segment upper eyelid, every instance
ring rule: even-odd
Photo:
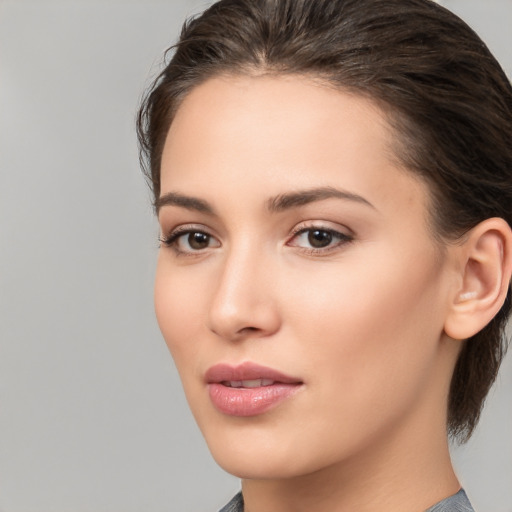
[[[316,229],[336,232],[340,232],[340,234],[347,234],[352,235],[355,233],[348,226],[340,224],[336,222],[324,220],[306,220],[298,223],[288,232],[291,234],[296,234],[301,231],[312,229]],[[193,231],[204,232],[211,236],[218,238],[219,236],[215,229],[209,227],[201,223],[183,223],[167,229],[164,225],[160,225],[160,233],[163,235],[167,234],[169,236],[178,232],[184,232]],[[344,233],[346,231],[349,233]]]
[[[355,235],[354,231],[347,226],[336,222],[324,220],[311,220],[307,221],[303,221],[295,225],[291,232],[291,233],[295,235],[303,231],[311,230],[315,229],[319,230],[323,230],[331,232],[337,232],[343,235],[351,236]]]
[[[203,232],[208,235],[216,237],[212,229],[202,224],[196,223],[185,223],[183,224],[179,224],[169,229],[167,229],[163,226],[160,227],[160,231],[162,235],[167,236],[173,236],[174,234],[178,234],[190,232]]]

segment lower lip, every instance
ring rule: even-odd
[[[300,388],[300,384],[290,384],[278,383],[267,386],[252,388],[241,388],[229,387],[219,383],[211,383],[208,385],[210,398],[215,407],[222,413],[233,416],[245,417],[259,415],[271,409],[294,394]]]

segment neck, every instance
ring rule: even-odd
[[[270,510],[278,510],[282,512],[299,512],[315,510],[315,512],[346,512],[356,510],[360,512],[422,512],[439,501],[457,492],[460,488],[451,463],[448,444],[443,420],[433,429],[431,421],[416,426],[414,437],[406,434],[408,430],[395,432],[370,444],[365,451],[334,465],[307,475],[279,480],[243,480],[242,485],[246,512],[262,512]]]

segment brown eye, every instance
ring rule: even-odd
[[[299,230],[286,244],[290,246],[299,248],[307,253],[308,251],[313,254],[319,255],[327,254],[338,249],[354,240],[353,236],[330,228],[314,227],[315,226]]]
[[[208,247],[210,243],[210,235],[200,232],[189,232],[187,241],[191,249],[195,250],[199,250],[204,249]]]
[[[178,255],[184,255],[188,254],[199,253],[204,250],[213,248],[217,248],[221,246],[219,240],[207,232],[194,229],[179,228],[169,236],[160,238],[160,240],[164,247],[173,248]]]
[[[308,235],[308,241],[312,248],[323,248],[328,246],[331,244],[333,237],[332,233],[328,231],[315,229],[316,230],[309,230]]]

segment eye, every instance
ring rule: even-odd
[[[323,248],[328,246],[332,243],[333,237],[333,233],[329,231],[314,229],[316,230],[309,230],[303,235],[307,235],[307,240],[308,244],[315,248]]]
[[[160,242],[165,246],[174,249],[179,254],[190,254],[196,252],[202,251],[209,248],[221,246],[218,240],[210,234],[204,231],[196,229],[184,227],[180,227],[172,232],[169,236],[160,238]]]
[[[309,227],[297,230],[294,235],[287,245],[304,249],[314,253],[325,252],[338,247],[346,243],[353,241],[353,236],[348,234],[337,231],[330,228],[318,227]]]

